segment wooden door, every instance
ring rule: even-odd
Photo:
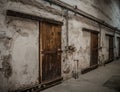
[[[120,38],[118,38],[118,57],[120,57]]]
[[[41,69],[40,67],[41,73],[40,72],[41,76],[41,83],[48,83],[58,79],[61,78],[61,26],[59,25],[57,25],[45,22],[41,22],[40,25],[40,61]]]
[[[111,36],[109,36],[109,61],[112,61],[114,58],[114,50],[113,37]]]
[[[98,63],[98,34],[96,33],[91,33],[91,57],[90,66],[97,65]]]

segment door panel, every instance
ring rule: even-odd
[[[41,46],[40,52],[41,54],[40,53],[41,60],[40,58],[41,62],[40,60],[41,64],[41,77],[42,75],[41,82],[44,83],[51,82],[51,81],[61,77],[61,26],[52,24],[45,22],[41,22],[40,27],[40,35],[41,33],[40,37],[41,41],[40,47]]]
[[[91,33],[91,57],[90,66],[97,65],[98,63],[98,34],[96,33]]]
[[[120,57],[120,38],[118,38],[118,57]]]
[[[109,61],[113,60],[114,58],[114,48],[113,41],[113,37],[111,36],[109,36]]]

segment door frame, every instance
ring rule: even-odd
[[[97,50],[97,64],[93,65],[91,65],[92,59],[92,40],[90,40],[90,67],[94,66],[98,66],[98,62],[99,50]],[[91,32],[90,35],[90,39],[92,39],[92,34],[96,34],[98,38],[97,37],[98,42],[97,40],[98,47],[99,49],[99,33],[97,32]]]
[[[85,31],[90,33],[90,39],[91,39],[91,33],[95,33],[98,34],[98,47],[99,47],[99,43],[100,41],[99,41],[101,38],[100,38],[101,36],[99,36],[100,31],[97,31],[97,30],[92,30],[92,29],[84,28],[83,26],[82,31]],[[98,64],[97,65],[91,66],[89,65],[89,67],[86,68],[81,70],[81,74],[87,73],[87,72],[91,71],[91,70],[96,69],[98,67]],[[90,55],[91,55],[91,48],[90,48]],[[91,62],[91,56],[90,56],[90,61],[89,62]],[[90,42],[90,47],[91,47],[91,42]],[[99,51],[98,51],[98,55],[99,55]],[[91,41],[91,40],[90,40]]]
[[[117,37],[117,42],[118,50],[117,59],[119,59],[120,57],[120,37]]]
[[[114,60],[114,35],[112,34],[105,34],[108,38],[108,40],[109,38],[108,43],[109,41],[108,46],[111,46],[109,45],[110,43],[110,37],[112,37],[113,41],[113,59],[111,61],[110,58],[110,47],[108,47],[108,51],[109,49],[108,54],[108,58],[107,62],[104,63],[109,63],[113,61]]]
[[[61,71],[61,77],[59,79],[54,80],[47,83],[42,83],[42,57],[41,57],[41,54],[42,52],[41,51],[42,51],[42,41],[41,40],[43,39],[41,37],[42,37],[41,31],[42,29],[41,29],[43,27],[41,26],[42,22],[47,22],[43,20],[42,21],[39,21],[39,37],[38,38],[39,38],[39,46],[38,46],[39,48],[38,49],[39,49],[39,53],[38,54],[39,55],[39,73],[38,74],[39,74],[39,84],[41,84],[41,85],[45,85],[50,83],[57,82],[57,81],[60,81],[63,80],[63,77],[62,77],[62,71]],[[62,33],[62,25],[63,25],[63,23],[60,23],[60,24],[54,22],[54,19],[53,22],[49,22],[49,21],[47,21],[48,23],[52,23],[52,24],[59,25],[61,26],[61,33]],[[61,63],[61,70],[62,70],[62,63]],[[62,58],[62,53],[61,53],[61,58]],[[61,35],[61,39],[62,39],[62,35]],[[61,46],[62,46],[62,42],[61,42]],[[62,52],[62,51],[61,51]],[[61,59],[62,60],[62,59]]]

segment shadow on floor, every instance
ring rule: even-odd
[[[118,90],[116,91],[120,92],[120,75],[114,75],[104,83],[103,86],[108,87],[108,88]]]

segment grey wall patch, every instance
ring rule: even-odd
[[[12,57],[9,53],[9,55],[3,56],[3,60],[2,64],[3,68],[3,73],[6,78],[9,78],[12,74],[12,70],[11,61]]]

